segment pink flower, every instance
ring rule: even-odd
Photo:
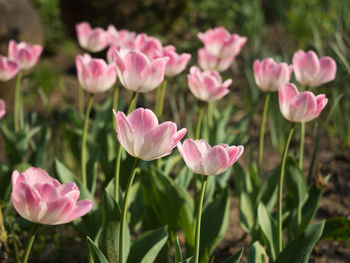
[[[175,76],[179,74],[186,68],[187,64],[191,57],[191,55],[187,53],[184,53],[180,55],[176,53],[175,48],[175,47],[171,45],[164,47],[162,51],[159,56],[160,57],[168,57],[169,59],[165,67],[165,74],[167,77],[171,77]]]
[[[198,140],[186,139],[182,145],[179,141],[177,147],[182,157],[189,169],[193,172],[197,174],[209,176],[210,175],[218,175],[223,173],[230,167],[240,158],[244,151],[244,146],[229,146],[226,144],[220,144],[212,147],[207,143],[203,140]]]
[[[224,58],[219,58],[209,52],[204,48],[202,48],[198,50],[198,63],[202,70],[216,70],[222,72],[228,69],[231,65],[233,60],[234,60],[235,56]]]
[[[7,81],[14,77],[19,71],[20,70],[20,66],[15,62],[10,60],[7,58],[0,55],[0,81]]]
[[[156,38],[151,36],[147,36],[147,35],[143,33],[137,35],[135,41],[135,49],[145,54],[151,61],[158,57],[159,53],[163,50],[162,44],[160,40]]]
[[[2,99],[0,99],[0,120],[5,116],[6,112],[6,104],[4,100]]]
[[[135,43],[136,33],[131,31],[125,30],[120,30],[118,31],[113,25],[109,25],[107,29],[107,33],[109,34],[109,45],[114,45],[112,46],[128,49],[134,49]]]
[[[223,27],[218,27],[216,28],[207,30],[205,33],[198,33],[198,37],[203,43],[208,51],[217,57],[220,58],[234,57],[234,56],[238,55],[241,49],[248,39],[245,37],[241,37],[237,34],[231,34]]]
[[[322,95],[315,96],[311,91],[299,92],[293,84],[289,83],[279,87],[279,103],[281,112],[284,117],[290,121],[299,123],[304,122],[308,122],[318,117],[321,112],[327,104],[328,100],[323,93]]]
[[[311,87],[316,87],[328,82],[334,80],[336,73],[336,64],[334,60],[330,57],[326,56],[319,59],[314,51],[310,51],[306,52],[299,50],[294,53],[292,60],[293,64],[294,73],[297,80],[300,84]]]
[[[276,63],[273,58],[268,58],[261,61],[257,60],[254,61],[253,70],[254,68],[254,75],[257,86],[264,92],[273,91],[278,91],[278,87],[281,85],[284,85],[289,82],[293,68],[286,63]]]
[[[177,125],[173,122],[168,121],[158,125],[158,120],[154,113],[151,110],[139,108],[132,112],[126,117],[122,111],[117,113],[113,110],[116,117],[116,130],[118,137],[118,139],[121,144],[129,154],[137,158],[147,161],[157,159],[170,154],[175,146],[186,134],[186,129],[177,130]]]
[[[98,52],[106,48],[109,43],[109,34],[103,29],[98,27],[93,29],[91,28],[89,23],[87,22],[83,22],[76,25],[76,29],[78,41],[80,46],[85,49],[91,52]]]
[[[78,201],[80,192],[75,183],[72,182],[63,184],[51,177],[42,169],[32,167],[27,169],[24,173],[19,173],[16,169],[12,174],[12,190],[11,199],[15,209],[23,218],[36,223],[51,225],[55,225],[68,223],[88,213],[93,207],[92,201],[86,200]]]
[[[116,70],[114,64],[107,65],[105,61],[101,59],[95,59],[91,58],[87,53],[82,56],[76,56],[76,65],[78,78],[79,82],[83,89],[91,93],[101,93],[106,91],[113,86],[116,81]]]
[[[194,96],[201,100],[208,102],[213,101],[220,99],[225,96],[229,92],[228,87],[231,85],[232,81],[231,79],[226,80],[223,84],[220,74],[218,72],[209,70],[203,72],[202,73],[198,67],[192,66],[190,70],[190,74],[187,75],[188,85],[190,89]]]
[[[14,40],[10,40],[9,44],[8,53],[8,59],[13,61],[17,63],[20,67],[21,69],[26,70],[30,69],[31,68],[37,63],[39,58],[42,51],[42,46],[40,45],[32,45],[28,43],[22,42],[17,44]]]
[[[117,71],[120,81],[124,87],[130,90],[141,93],[150,91],[154,89],[161,84],[164,78],[165,66],[169,58],[160,58],[156,59],[151,62],[144,54],[140,52],[135,50],[130,50],[122,49],[119,51],[115,51],[114,56],[114,60],[116,65]]]

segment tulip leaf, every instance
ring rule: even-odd
[[[194,213],[194,207],[193,200],[189,193],[184,188],[169,177],[155,171],[143,171],[139,175],[139,177],[142,181],[142,188],[144,195],[144,201],[147,207],[151,208],[156,219],[164,225],[168,225],[169,231],[176,232],[180,226],[185,233],[186,241],[190,247],[194,247],[194,233],[193,229]]]
[[[244,250],[244,248],[243,248],[240,250],[235,254],[231,256],[222,262],[223,263],[239,263]]]
[[[260,245],[259,241],[255,241],[250,247],[248,251],[247,259],[247,263],[268,263],[268,257],[265,250],[261,244]]]
[[[119,241],[121,217],[121,213],[120,209],[113,196],[106,189],[103,196],[102,205],[102,227],[98,237],[98,243],[102,252],[107,256],[108,260],[112,263],[117,263],[119,259]],[[130,245],[130,234],[129,229],[126,223],[125,240],[125,256],[129,255]]]
[[[178,263],[183,261],[182,253],[181,252],[181,248],[178,237],[176,237],[175,244],[175,263]]]
[[[227,230],[230,210],[230,191],[228,186],[214,201],[207,205],[203,213],[202,218],[201,226],[200,247],[200,255],[203,257],[199,260],[202,262],[208,262],[208,258],[205,256],[210,256],[213,251],[223,238]]]
[[[278,256],[275,263],[307,263],[313,248],[317,242],[321,237],[325,224],[325,220],[315,224],[308,227],[306,230],[290,243],[285,248]]]
[[[136,239],[133,243],[131,247],[129,256],[126,263],[145,263],[154,262],[163,246],[164,246],[168,238],[168,234],[166,228],[163,227],[158,229],[149,231],[143,234]]]
[[[96,263],[109,263],[109,262],[100,250],[92,240],[88,237],[86,237],[87,239],[88,246],[90,253],[91,257],[93,258],[93,262]]]
[[[329,240],[341,241],[345,241],[350,239],[350,220],[346,218],[338,217],[334,218],[327,219],[325,225],[321,240],[322,239]]]
[[[257,201],[259,202],[261,201],[265,206],[267,210],[267,211],[271,211],[274,207],[276,202],[278,186],[278,183],[280,175],[280,166],[277,166],[276,168],[271,171],[268,175],[268,178],[259,190],[258,196],[257,197]]]
[[[261,229],[264,235],[267,239],[268,243],[267,245],[270,251],[273,260],[275,260],[278,252],[277,250],[278,244],[278,240],[276,240],[277,234],[277,228],[275,220],[272,217],[268,212],[266,208],[263,204],[264,203],[259,203],[258,208],[258,221]]]
[[[188,258],[182,261],[181,263],[192,263],[192,261],[193,257],[189,257],[191,258]]]

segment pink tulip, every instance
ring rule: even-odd
[[[7,81],[11,79],[19,72],[20,68],[20,67],[16,62],[12,61],[7,58],[0,55],[0,81]]]
[[[136,33],[131,31],[125,30],[120,30],[118,31],[113,25],[109,25],[107,29],[107,31],[109,35],[109,44],[114,46],[117,47],[128,49],[134,49],[135,43]]]
[[[42,169],[32,167],[27,169],[24,173],[19,173],[16,169],[12,174],[12,190],[11,199],[15,209],[23,218],[36,223],[51,225],[55,225],[68,223],[88,213],[93,207],[92,201],[86,200],[78,201],[80,192],[75,183],[72,182],[63,184],[51,177]]]
[[[201,100],[208,102],[213,101],[220,99],[229,93],[228,87],[231,85],[232,81],[231,79],[226,80],[223,84],[220,74],[218,72],[209,70],[203,72],[202,73],[198,67],[192,66],[190,70],[190,74],[187,75],[188,85],[190,89],[194,96]]]
[[[186,134],[186,129],[177,130],[177,125],[173,122],[168,121],[158,125],[158,120],[155,114],[151,110],[139,108],[132,112],[126,117],[122,111],[117,113],[113,110],[114,114],[116,117],[116,130],[118,137],[120,143],[130,155],[143,160],[149,161],[163,157],[170,154],[175,146]]]
[[[316,87],[328,82],[334,80],[336,73],[336,64],[334,60],[330,57],[326,56],[319,59],[314,51],[305,52],[301,50],[297,50],[299,51],[295,52],[292,59],[295,76],[298,82],[303,85],[311,87]]]
[[[165,75],[168,77],[172,77],[177,75],[181,73],[186,67],[191,57],[191,55],[187,53],[184,53],[180,55],[176,53],[175,48],[174,46],[170,45],[165,47],[164,47],[162,51],[160,52],[159,57],[168,57],[169,59],[165,67]]]
[[[119,51],[115,51],[114,56],[114,60],[116,65],[117,71],[120,81],[124,87],[130,90],[141,93],[150,91],[154,89],[161,84],[164,78],[165,66],[169,58],[160,58],[156,59],[151,62],[144,54],[140,52],[135,50],[130,50],[122,49]]]
[[[5,116],[6,112],[6,104],[4,100],[2,99],[0,99],[0,120]]]
[[[101,93],[106,91],[113,86],[116,81],[116,70],[114,64],[107,65],[105,61],[101,59],[95,59],[91,58],[87,53],[82,56],[76,56],[76,65],[78,78],[79,82],[83,89],[91,93]]]
[[[281,112],[283,116],[287,119],[292,122],[296,122],[300,123],[304,122],[308,122],[318,117],[321,112],[327,104],[328,100],[323,93],[317,96],[315,96],[311,91],[298,92],[297,88],[293,84],[289,83],[279,87],[279,103]]]
[[[186,139],[182,145],[179,141],[177,147],[183,159],[190,170],[194,173],[207,176],[212,175],[218,175],[223,173],[230,167],[240,158],[244,151],[244,146],[229,146],[225,144],[221,144],[211,147],[208,143],[203,140],[198,140]]]
[[[76,25],[76,29],[78,41],[80,46],[85,49],[91,52],[98,52],[106,48],[109,43],[109,34],[103,29],[99,27],[93,29],[91,28],[89,23],[87,22],[83,22]]]
[[[246,43],[247,39],[246,37],[241,37],[237,34],[231,34],[223,27],[218,27],[216,28],[207,30],[205,33],[198,33],[198,37],[203,43],[208,51],[214,55],[219,58],[224,58],[233,57],[239,54],[240,51],[244,44]]]
[[[20,67],[21,69],[26,70],[30,69],[31,68],[37,63],[39,58],[42,51],[42,46],[40,45],[33,45],[28,43],[22,42],[17,44],[14,40],[10,40],[9,44],[8,53],[8,59],[13,61],[17,63]]]
[[[143,33],[137,35],[135,41],[135,49],[145,54],[151,61],[158,57],[159,53],[163,50],[162,44],[160,40],[156,38],[151,36],[147,36],[147,35]]]
[[[202,48],[198,50],[198,63],[202,70],[216,70],[222,72],[228,69],[231,65],[233,60],[234,60],[235,56],[224,58],[219,58],[209,52],[204,48]]]
[[[273,58],[268,58],[261,61],[257,60],[254,61],[253,70],[254,68],[254,75],[257,86],[264,92],[273,91],[278,91],[278,87],[281,85],[284,85],[289,82],[293,68],[286,63],[276,63]]]

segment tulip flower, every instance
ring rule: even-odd
[[[89,54],[85,54],[82,56],[76,56],[76,65],[78,78],[79,82],[83,89],[91,93],[101,93],[106,91],[113,86],[116,81],[116,70],[114,64],[107,65],[105,61],[101,59],[93,59]]]
[[[223,84],[221,77],[219,73],[215,71],[209,70],[203,72],[202,73],[198,67],[193,66],[190,70],[190,74],[187,75],[188,81],[188,85],[190,89],[194,96],[203,101],[209,102],[218,100],[225,96],[229,92],[228,87],[231,85],[232,81],[231,79],[226,80]]]
[[[246,37],[242,37],[237,34],[231,34],[223,27],[218,27],[216,28],[207,30],[205,33],[198,33],[198,37],[203,43],[208,51],[212,54],[219,58],[224,58],[233,57],[239,54],[240,51],[244,44],[246,43],[247,39]]]
[[[147,161],[149,161],[163,157],[170,154],[175,146],[186,134],[186,129],[182,129],[178,131],[175,123],[168,121],[158,125],[158,120],[154,113],[151,110],[139,108],[132,112],[126,117],[123,112],[117,112],[113,111],[116,117],[116,130],[120,144],[124,147],[127,152],[134,157]]]
[[[165,66],[169,58],[159,58],[155,59],[151,62],[147,57],[147,56],[140,52],[135,50],[130,50],[122,49],[119,51],[115,51],[114,56],[114,60],[116,65],[118,76],[122,85],[126,88],[135,92],[142,92],[140,93],[148,92],[154,89],[161,84],[164,78]]]
[[[231,65],[235,57],[236,56],[233,56],[225,58],[219,58],[212,54],[206,49],[202,48],[198,50],[198,63],[202,70],[216,70],[220,72],[222,72],[228,69]]]
[[[12,175],[12,190],[11,199],[15,209],[22,217],[30,221],[37,223],[49,225],[55,225],[68,223],[88,213],[93,207],[92,201],[86,200],[78,201],[80,192],[75,183],[74,182],[63,184],[51,177],[42,169],[32,167],[20,174],[16,169]]]
[[[137,35],[135,41],[135,49],[145,54],[151,61],[156,58],[163,48],[160,40],[156,38],[151,36],[147,36],[147,35],[143,33]]]
[[[42,51],[42,46],[40,45],[33,45],[25,42],[17,43],[13,40],[10,40],[8,50],[8,59],[11,60],[15,62],[19,65],[21,69],[26,70],[30,69],[31,68],[37,63],[39,58]]]
[[[261,61],[257,60],[254,61],[254,75],[257,86],[264,92],[272,91],[278,91],[278,87],[281,85],[284,85],[289,82],[292,71],[292,67],[285,63],[276,63],[273,58],[268,58]]]
[[[306,52],[299,50],[294,53],[292,60],[295,77],[300,84],[311,87],[316,87],[328,82],[334,80],[336,73],[336,63],[332,58],[327,56],[318,58],[315,52],[311,51]]]
[[[5,116],[6,112],[6,104],[4,100],[2,99],[0,99],[0,120]]]
[[[188,168],[193,172],[202,176],[202,184],[199,201],[198,199],[195,232],[195,246],[193,260],[194,263],[199,263],[200,232],[202,208],[207,181],[209,176],[222,174],[224,172],[236,162],[241,156],[244,150],[244,146],[229,146],[225,144],[220,144],[212,147],[203,140],[198,140],[186,139],[182,145],[179,141],[177,147]]]
[[[135,43],[136,33],[131,31],[125,30],[120,30],[118,31],[113,25],[109,25],[107,29],[107,33],[109,34],[109,45],[122,48],[129,49],[134,49]]]
[[[299,92],[294,84],[289,83],[282,86],[282,84],[279,88],[279,103],[281,112],[284,117],[290,121],[300,123],[308,122],[318,117],[321,112],[327,104],[328,100],[323,93],[316,96],[310,91]]]
[[[20,67],[16,62],[12,61],[7,58],[0,55],[0,81],[7,81],[11,79],[15,76],[16,76],[20,69]]]
[[[194,173],[207,176],[216,175],[222,174],[224,172],[230,167],[240,158],[244,151],[244,146],[229,146],[225,144],[221,144],[211,147],[208,143],[203,140],[198,140],[186,139],[183,144],[178,143],[177,147],[183,159],[190,170]]]
[[[109,34],[103,29],[98,27],[93,29],[91,28],[89,23],[87,22],[82,22],[78,24],[77,23],[76,28],[77,36],[79,44],[81,47],[91,52],[97,52],[101,51],[107,47],[109,43],[110,37],[109,39]]]
[[[184,53],[180,55],[176,53],[176,50],[174,46],[170,45],[165,47],[164,47],[162,51],[160,53],[159,57],[168,57],[169,59],[166,64],[165,69],[165,76],[170,77],[176,76],[177,75],[181,73],[186,67],[191,57],[191,55],[187,53]]]

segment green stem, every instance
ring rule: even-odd
[[[90,94],[86,111],[84,123],[83,134],[82,140],[81,157],[81,164],[82,180],[82,184],[85,186],[87,186],[86,167],[86,141],[87,137],[88,127],[89,118],[91,110],[93,99],[93,94]]]
[[[116,84],[114,88],[113,97],[113,107],[117,112],[118,110],[118,106],[119,92],[119,88],[117,84]]]
[[[157,99],[155,107],[155,112],[158,119],[159,121],[162,116],[163,112],[164,104],[165,93],[167,85],[167,81],[165,80],[164,80],[161,85],[157,88],[157,95],[156,97]]]
[[[282,219],[282,200],[283,184],[285,168],[286,161],[289,145],[294,131],[295,125],[294,123],[293,123],[289,133],[287,141],[283,152],[281,166],[279,182],[278,189],[278,211],[277,215],[278,231],[278,252],[282,252],[283,242]]]
[[[130,111],[133,111],[136,107],[137,102],[138,94],[137,92],[133,92],[131,100],[129,106],[128,110],[126,115],[130,115],[128,114],[132,112]]]
[[[84,111],[84,91],[82,87],[80,85],[78,88],[78,102],[79,112],[81,116],[82,117],[83,117]]]
[[[27,263],[32,247],[36,236],[36,232],[38,227],[38,224],[35,223],[33,226],[32,233],[26,248],[22,263]]]
[[[122,149],[121,145],[118,141],[117,150],[116,160],[115,177],[115,183],[114,196],[117,203],[118,203],[119,199],[119,189],[120,171],[120,165]],[[135,109],[137,102],[138,93],[136,92],[134,92],[131,99],[128,110],[127,111],[127,115],[133,110]]]
[[[214,106],[213,103],[215,102],[208,102],[208,121],[209,131],[211,131],[211,129],[213,126],[213,110]]]
[[[195,134],[195,138],[197,141],[200,137],[201,125],[203,118],[204,113],[204,109],[205,105],[203,104],[200,109],[200,111],[197,122]]]
[[[19,117],[21,106],[20,107],[21,91],[21,84],[22,74],[24,74],[20,71],[17,76],[16,83],[15,93],[14,102],[14,124],[15,132],[17,132],[19,131],[20,123]]]
[[[259,143],[258,162],[258,170],[260,174],[263,156],[264,144],[264,136],[265,132],[266,120],[271,94],[270,92],[266,93],[264,106],[261,124],[260,129]]]
[[[300,127],[301,128],[300,133],[300,145],[299,162],[299,167],[302,172],[303,169],[303,161],[304,149],[305,133],[305,125],[307,125],[303,122]]]
[[[135,158],[133,166],[131,171],[131,175],[129,177],[124,196],[121,221],[120,230],[119,251],[119,263],[124,263],[124,258],[125,230],[126,218],[128,203],[128,199],[132,184],[134,180],[135,176],[139,170],[137,167],[139,160],[138,158]]]
[[[202,213],[202,209],[205,191],[207,182],[208,176],[203,176],[202,185],[199,202],[198,204],[197,215],[196,225],[195,234],[195,244],[194,259],[193,263],[198,263],[199,259],[200,238],[201,217]]]

